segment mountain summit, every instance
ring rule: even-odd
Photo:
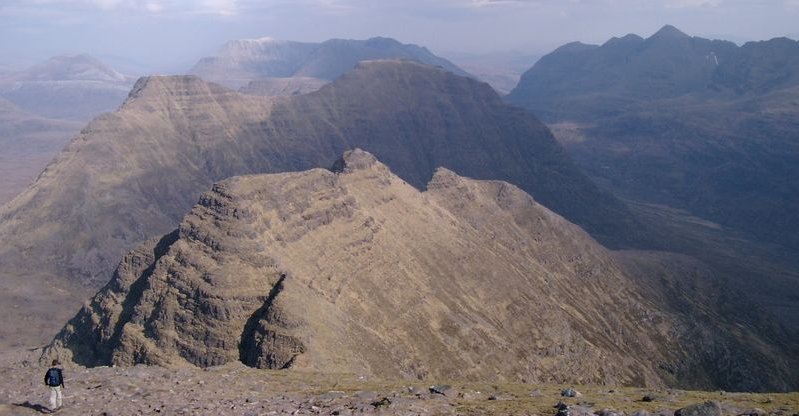
[[[649,40],[668,40],[687,39],[691,39],[691,37],[672,25],[665,25],[650,37]]]
[[[411,44],[403,44],[391,38],[378,37],[365,40],[332,39],[321,43],[308,43],[276,40],[269,38],[246,40],[237,40],[229,42],[213,57],[202,58],[189,72],[210,81],[216,82],[233,88],[239,88],[251,82],[279,78],[303,78],[313,80],[330,81],[351,70],[360,62],[366,60],[393,59],[404,59],[444,68],[458,75],[467,75],[464,71],[445,59],[435,55],[425,48]]]

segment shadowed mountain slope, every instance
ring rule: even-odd
[[[410,62],[382,61],[366,63],[316,93],[290,98],[270,98],[242,95],[192,76],[141,78],[120,111],[95,118],[60,154],[31,187],[0,211],[0,264],[9,287],[29,287],[35,279],[14,277],[30,271],[45,274],[64,284],[81,282],[96,287],[107,282],[120,256],[141,242],[171,230],[196,200],[196,196],[214,182],[234,175],[300,170],[327,165],[349,147],[359,146],[382,158],[402,178],[421,189],[440,165],[478,178],[506,180],[535,195],[537,199],[608,242],[636,242],[640,228],[620,202],[601,192],[574,167],[546,128],[526,111],[506,106],[488,85],[438,69]]]
[[[799,190],[792,179],[799,173],[799,149],[796,144],[799,91],[799,42],[784,38],[748,43],[741,47],[727,42],[690,37],[667,25],[647,40],[631,34],[621,39],[612,39],[601,46],[567,45],[544,57],[526,73],[507,101],[526,107],[550,123],[577,123],[580,139],[568,140],[567,147],[582,168],[599,181],[625,197],[682,208],[719,223],[743,230],[768,241],[799,248],[797,215],[785,215],[799,208]]]
[[[577,227],[535,202],[529,195],[507,182],[470,180],[439,168],[423,193],[396,176],[370,154],[357,150],[345,154],[332,170],[316,169],[302,172],[235,177],[216,184],[183,219],[178,229],[160,239],[151,240],[125,256],[112,279],[66,326],[42,357],[72,359],[86,365],[192,364],[204,367],[238,361],[259,368],[296,368],[387,377],[480,379],[683,386],[742,389],[786,389],[791,382],[791,362],[778,346],[779,336],[764,342],[753,330],[766,331],[768,322],[750,321],[715,315],[716,307],[703,293],[683,293],[670,265],[680,262],[656,254],[633,256],[639,269],[660,267],[652,280],[674,283],[678,296],[664,304],[651,301],[651,293],[627,274],[614,256]],[[698,264],[683,260],[679,275],[695,289],[712,281]],[[734,327],[737,335],[716,329]]]
[[[403,44],[393,39],[376,37],[366,40],[355,40],[333,39],[320,43],[309,43],[274,40],[269,38],[236,40],[229,42],[213,57],[202,58],[190,72],[204,79],[234,88],[246,86],[250,81],[268,81],[275,78],[279,80],[289,78],[296,79],[295,83],[302,83],[310,88],[322,82],[330,81],[351,70],[360,62],[366,60],[391,59],[406,59],[434,66],[439,66],[456,74],[466,76],[465,72],[447,60],[433,54],[426,48],[411,44]],[[252,91],[274,93],[280,90],[248,89]]]
[[[736,240],[743,238],[756,246],[772,246],[766,256],[742,256],[716,261],[722,266],[741,270],[741,282],[767,306],[789,305],[793,312],[781,313],[785,320],[799,329],[799,261],[799,148],[799,42],[784,38],[738,45],[688,36],[671,27],[666,27],[647,40],[633,35],[611,40],[601,46],[567,45],[543,58],[526,73],[507,101],[526,107],[549,123],[577,164],[600,185],[627,200],[679,210],[709,222]],[[665,246],[707,259],[713,251],[729,252],[728,248],[699,243],[688,249],[679,235],[663,238]],[[759,272],[778,264],[785,272]]]

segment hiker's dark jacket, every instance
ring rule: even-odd
[[[52,367],[45,373],[44,380],[44,384],[51,387],[55,387],[59,386],[64,387],[64,381],[62,369],[54,367]],[[58,375],[58,379],[61,383],[57,385],[52,385],[49,383],[50,379],[49,375],[53,370],[57,371]]]

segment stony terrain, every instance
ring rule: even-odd
[[[236,363],[203,369],[190,367],[170,368],[139,366],[128,368],[101,367],[89,369],[71,366],[65,367],[64,407],[57,413],[64,416],[203,415],[215,416],[324,415],[374,414],[379,415],[555,415],[554,405],[560,402],[568,403],[572,416],[612,415],[671,416],[677,409],[711,400],[719,404],[723,416],[754,415],[795,416],[799,411],[799,394],[706,392],[597,386],[574,386],[580,397],[561,397],[562,390],[572,386],[565,384],[480,383],[452,380],[380,380],[353,374],[323,374],[291,370],[256,370]],[[45,413],[49,394],[40,381],[46,368],[32,365],[21,357],[12,360],[4,359],[0,367],[0,415],[35,415]]]

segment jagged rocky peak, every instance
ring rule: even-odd
[[[349,173],[355,170],[366,169],[376,165],[378,162],[376,158],[371,154],[358,148],[345,152],[343,156],[335,162],[331,169],[333,172],[340,173]]]
[[[512,296],[510,291],[523,290],[531,297],[545,268],[533,258],[503,258],[511,253],[508,247],[496,247],[503,259],[483,249],[487,233],[474,231],[476,226],[492,229],[497,206],[493,185],[459,178],[452,171],[440,170],[433,181],[439,183],[444,175],[470,189],[467,199],[480,201],[486,223],[471,223],[476,216],[459,214],[458,192],[446,192],[438,185],[423,194],[396,177],[370,153],[357,149],[344,154],[331,171],[316,169],[304,172],[234,177],[216,184],[183,220],[178,230],[158,241],[152,240],[127,255],[119,265],[113,281],[73,318],[46,353],[72,359],[86,365],[144,363],[166,365],[186,363],[203,366],[240,361],[252,366],[274,368],[296,366],[328,371],[360,371],[389,376],[502,374],[510,378],[519,367],[512,358],[485,364],[481,358],[499,344],[515,351],[531,340],[488,322],[507,322],[510,316],[497,316],[486,306],[506,298],[518,309],[542,309]],[[569,350],[597,358],[584,368],[596,374],[600,353],[567,326],[557,325],[560,336],[580,337]],[[472,347],[453,347],[452,338],[474,338],[475,331],[490,333],[492,338],[472,341]],[[597,259],[597,266],[616,273],[606,259]],[[503,286],[482,280],[494,272]],[[610,371],[622,378],[622,366]],[[512,271],[527,269],[531,275]],[[565,317],[556,312],[553,321]]]
[[[501,181],[480,181],[462,177],[447,168],[438,170],[424,193],[410,186],[369,153],[357,149],[344,154],[334,169],[234,177],[217,183],[183,219],[178,230],[143,244],[122,258],[112,281],[72,318],[42,355],[45,360],[57,357],[92,366],[146,364],[211,366],[236,361],[258,368],[293,368],[394,377],[426,377],[660,385],[674,383],[675,375],[668,372],[695,369],[700,358],[693,352],[710,341],[683,338],[700,328],[649,302],[609,253],[579,228],[543,207],[517,187]]]

